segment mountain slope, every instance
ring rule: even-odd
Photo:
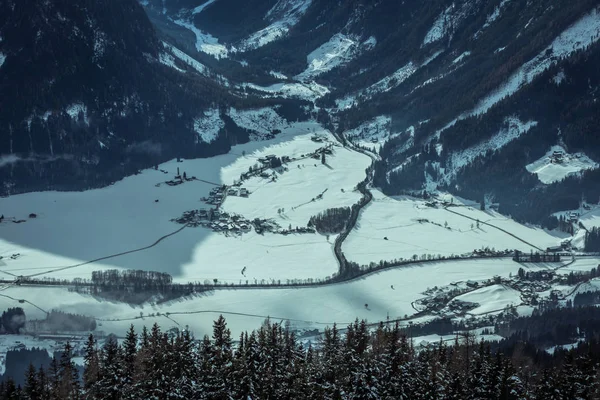
[[[207,106],[223,101],[228,95],[219,84],[196,73],[184,73],[163,64],[168,52],[159,40],[142,7],[134,0],[111,0],[72,2],[47,2],[39,0],[7,1],[0,2],[0,51],[3,57],[0,73],[0,178],[3,183],[0,193],[12,193],[25,190],[81,188],[105,184],[137,170],[170,158],[203,156],[227,151],[234,138],[220,137],[210,143],[203,142],[193,128],[193,122]]]

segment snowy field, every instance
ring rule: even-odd
[[[503,311],[504,308],[508,306],[516,306],[521,303],[520,292],[504,285],[492,285],[465,294],[455,298],[461,301],[479,304],[479,306],[469,311],[468,314],[473,315],[478,315]]]
[[[599,165],[583,153],[570,154],[566,152],[564,148],[560,146],[554,146],[541,158],[525,167],[531,173],[536,174],[542,183],[549,184],[559,181],[569,176],[577,175],[586,170],[598,169]],[[553,154],[560,154],[558,161],[553,159]]]
[[[365,170],[371,163],[369,156],[354,152],[340,146],[333,146],[333,155],[327,156],[325,165],[321,164],[321,159],[307,158],[285,164],[287,171],[280,168],[276,174],[276,181],[272,182],[271,178],[254,177],[243,183],[251,194],[249,198],[233,196],[228,197],[223,206],[224,210],[243,215],[250,219],[257,218],[271,218],[284,227],[306,226],[310,217],[329,208],[350,206],[358,202],[361,197],[360,193],[354,190],[356,184],[365,178]],[[294,158],[298,158],[323,146],[323,143],[312,142],[310,134],[295,137],[294,139],[238,159],[235,163],[222,170],[226,181],[239,178],[240,172],[255,164],[257,159],[268,154],[279,156],[287,155]],[[331,141],[336,140],[330,135],[324,135]],[[316,197],[323,193],[322,200]],[[277,213],[282,208],[283,212]]]
[[[227,237],[203,228],[186,228],[150,248],[84,265],[88,261],[150,246],[162,237],[183,227],[170,221],[188,210],[210,207],[200,201],[215,186],[209,183],[231,184],[264,154],[299,156],[320,147],[309,139],[314,132],[332,138],[319,124],[308,122],[279,127],[283,130],[275,139],[235,146],[229,154],[203,159],[171,161],[122,180],[108,187],[81,192],[55,192],[29,193],[0,199],[1,212],[6,217],[0,225],[0,270],[4,277],[38,274],[51,278],[90,278],[91,271],[110,268],[139,269],[168,272],[178,281],[213,279],[237,283],[241,280],[280,280],[328,277],[338,269],[332,250],[333,239],[314,234],[285,236],[269,234],[262,236],[251,232],[238,237]],[[319,160],[310,159],[291,164],[288,172],[280,171],[278,183],[269,183],[260,178],[249,180],[248,186],[253,193],[249,198],[231,197],[225,201],[225,210],[253,217],[273,217],[286,228],[289,224],[305,226],[310,216],[329,207],[354,204],[361,196],[352,189],[363,177],[369,158],[337,147],[334,155],[328,159],[328,166],[321,165]],[[177,186],[169,186],[163,182],[173,179],[178,170],[204,181],[190,181]],[[326,189],[323,199],[301,206]],[[248,269],[245,278],[240,271],[245,265]],[[280,216],[277,212],[279,207],[286,209]],[[37,218],[28,218],[30,213],[35,213]],[[26,220],[17,225],[13,220]]]
[[[342,326],[352,322],[357,318],[374,322],[401,317],[414,314],[411,302],[424,296],[423,292],[430,287],[468,280],[484,280],[497,275],[505,277],[516,274],[521,265],[509,260],[467,260],[463,261],[420,264],[379,273],[347,283],[314,288],[284,289],[261,289],[219,290],[210,294],[154,306],[133,307],[122,303],[102,302],[92,297],[69,292],[65,289],[46,287],[13,287],[2,292],[16,298],[24,298],[46,309],[59,309],[66,312],[96,316],[100,320],[98,329],[107,333],[113,332],[122,337],[131,322],[139,328],[158,322],[163,328],[188,325],[197,338],[206,333],[210,335],[212,322],[221,312],[225,315],[235,338],[241,331],[257,328],[267,315],[277,321],[289,319],[293,326],[300,328],[322,328],[335,322]],[[26,302],[22,305],[29,319],[44,318],[43,312]],[[14,307],[16,302],[0,296],[0,308]],[[117,321],[103,321],[108,318]]]
[[[375,199],[362,212],[356,227],[344,243],[343,250],[349,259],[364,265],[382,260],[408,259],[415,255],[429,254],[446,256],[467,253],[486,247],[493,248],[497,250],[516,249],[529,252],[532,247],[495,228],[483,225],[478,229],[475,221],[452,213],[441,208],[433,208],[425,205],[425,201],[406,197],[390,198],[376,190],[372,190]],[[500,214],[490,211],[484,212],[470,207],[453,207],[452,210],[473,218],[496,225],[543,249],[549,246],[556,246],[560,241],[561,237],[550,234],[541,229],[521,225]]]

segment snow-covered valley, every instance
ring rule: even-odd
[[[53,309],[95,317],[102,332],[121,334],[131,322],[140,327],[156,321],[164,325],[188,326],[197,336],[210,332],[212,320],[221,312],[227,316],[234,335],[253,327],[265,317],[288,320],[298,329],[318,329],[333,323],[343,324],[364,317],[371,322],[414,315],[413,303],[424,296],[430,287],[443,287],[463,281],[483,281],[497,276],[509,278],[522,266],[508,255],[495,259],[468,259],[478,251],[521,250],[525,253],[559,244],[565,235],[521,225],[492,211],[479,211],[463,200],[442,196],[453,208],[427,205],[425,201],[409,198],[391,198],[372,188],[374,200],[365,207],[341,249],[349,260],[365,267],[380,261],[408,260],[412,263],[343,283],[297,288],[277,287],[291,283],[316,283],[339,273],[334,250],[336,235],[323,235],[313,232],[277,233],[305,227],[310,217],[331,208],[357,204],[362,196],[356,189],[372,159],[366,155],[340,144],[333,135],[314,122],[288,124],[275,118],[271,123],[283,131],[272,139],[235,146],[229,154],[205,159],[170,161],[102,189],[79,192],[40,192],[13,196],[0,200],[4,218],[0,226],[0,271],[5,282],[0,300],[5,308],[20,303],[30,318],[42,318],[45,310]],[[141,269],[170,273],[176,282],[218,282],[214,290],[161,303],[149,302],[138,305],[105,301],[95,296],[70,292],[67,287],[21,286],[9,283],[18,277],[60,279],[89,278],[92,271],[110,269]],[[223,200],[220,211],[249,220],[263,219],[278,227],[272,232],[216,231],[205,227],[183,226],[172,222],[184,212],[204,207],[202,199],[220,185],[231,185],[264,160],[273,157],[284,160],[283,165],[243,180],[240,187],[250,194],[242,197],[240,188]],[[479,306],[483,314],[499,305],[517,302],[513,288],[506,297],[498,289],[494,289],[494,304]],[[251,126],[254,122],[232,112],[238,122]],[[189,177],[180,184],[169,184],[177,174]],[[320,157],[312,157],[324,148],[329,149],[324,164]],[[273,288],[243,288],[247,284],[273,285]],[[429,260],[461,255],[465,260]],[[587,260],[583,260],[582,271],[594,265]],[[530,265],[533,270],[549,268],[542,265]],[[204,114],[214,119],[216,112]],[[224,284],[240,286],[228,288]]]

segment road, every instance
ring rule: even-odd
[[[450,206],[445,206],[444,210],[467,219],[477,222],[480,224],[488,226],[496,229],[518,240],[531,247],[536,249],[541,252],[544,252],[545,250],[529,242],[506,230],[492,224],[485,222],[479,220],[449,209]]]
[[[335,279],[340,281],[344,281],[355,276],[360,275],[360,271],[353,270],[351,265],[346,258],[342,249],[343,243],[347,238],[356,225],[362,209],[368,205],[374,197],[368,187],[371,183],[373,179],[374,169],[373,167],[377,157],[371,153],[361,149],[357,148],[345,139],[341,133],[333,133],[337,140],[345,147],[359,153],[369,156],[373,160],[370,166],[366,171],[367,175],[365,179],[357,185],[357,189],[362,195],[361,200],[351,208],[351,214],[348,221],[345,226],[343,231],[337,236],[334,245],[334,253],[338,262],[339,270],[338,275]]]

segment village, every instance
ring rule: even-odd
[[[288,163],[305,159],[311,159],[320,160],[321,164],[326,164],[326,157],[333,154],[333,143],[328,141],[326,137],[314,135],[310,139],[316,143],[329,142],[324,146],[319,148],[312,152],[293,157],[285,155],[279,157],[273,154],[265,155],[257,159],[258,163],[250,167],[247,172],[241,174],[239,180],[235,180],[232,185],[220,185],[199,179],[194,176],[188,177],[185,171],[181,174],[178,167],[175,179],[163,182],[170,186],[175,186],[192,181],[201,181],[216,185],[209,192],[208,196],[201,197],[200,201],[211,207],[194,209],[184,212],[180,217],[170,220],[177,223],[192,227],[204,227],[228,236],[238,236],[253,230],[258,234],[270,233],[283,235],[296,234],[313,234],[317,232],[313,227],[299,226],[283,228],[274,220],[257,218],[250,220],[241,215],[223,211],[221,207],[227,197],[232,196],[247,198],[251,196],[251,192],[242,183],[256,176],[269,182],[276,182],[278,174],[289,172]],[[322,199],[323,192],[312,199],[314,201]]]

